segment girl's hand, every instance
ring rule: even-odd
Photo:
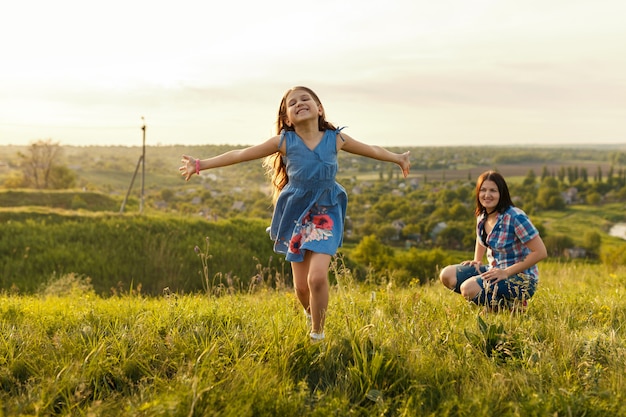
[[[405,178],[409,175],[410,169],[410,151],[406,151],[408,152],[403,153],[398,164],[400,165],[404,178]]]
[[[181,174],[185,179],[185,181],[188,181],[192,175],[196,172],[196,159],[192,157],[187,155],[183,155],[181,162],[184,164],[178,168]]]

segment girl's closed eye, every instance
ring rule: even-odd
[[[311,100],[311,97],[307,95],[303,95],[299,97],[299,100],[301,102],[306,102]],[[287,104],[290,108],[298,103],[298,100],[296,99],[292,99]]]

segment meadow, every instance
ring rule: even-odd
[[[371,286],[356,282],[339,257],[333,266],[338,283],[332,287],[327,324],[327,339],[319,344],[308,341],[305,319],[294,295],[287,285],[270,285],[268,276],[247,291],[228,294],[221,286],[203,294],[183,295],[165,292],[160,297],[146,297],[133,292],[102,298],[77,276],[66,275],[35,294],[24,296],[0,295],[0,401],[4,415],[163,416],[626,416],[626,345],[623,332],[626,321],[626,268],[587,264],[543,262],[540,288],[525,312],[486,313],[435,283],[400,289],[391,284]]]
[[[555,256],[541,263],[541,285],[525,311],[487,313],[442,287],[431,272],[402,282],[399,270],[375,270],[354,263],[350,256],[359,242],[347,240],[331,271],[331,296],[324,342],[310,343],[304,316],[289,284],[288,265],[273,253],[265,231],[269,217],[266,194],[249,192],[249,184],[266,184],[258,164],[242,164],[238,171],[215,170],[215,175],[184,184],[175,171],[181,153],[215,154],[221,147],[157,147],[149,148],[146,213],[138,214],[137,185],[124,214],[119,213],[121,198],[127,192],[138,148],[67,148],[65,157],[79,178],[76,190],[58,191],[7,190],[0,193],[0,416],[569,416],[626,416],[626,347],[623,331],[626,320],[626,289],[625,241],[608,235],[610,226],[625,221],[623,200],[572,206],[562,210],[541,210],[533,214],[546,240],[570,237],[574,245],[584,245],[589,231],[596,233],[593,258],[569,260]],[[415,153],[414,185],[429,189],[431,182],[470,182],[484,168],[499,167],[515,185],[523,183],[531,167],[538,175],[546,164],[553,173],[565,165],[608,172],[614,151],[589,149],[536,150],[526,156],[522,150],[501,149],[488,161],[480,148],[419,148]],[[361,159],[344,156],[342,176],[346,182],[379,181],[387,196],[393,179],[386,170]],[[408,256],[412,250],[396,245],[397,265],[424,264]],[[363,194],[353,199],[354,210],[365,211],[371,202]],[[11,160],[0,169],[0,180],[7,178],[17,161]],[[472,255],[446,248],[445,255],[460,260]],[[434,193],[415,197],[446,207]],[[231,208],[237,200],[246,201],[247,212]],[[206,215],[212,210],[221,214],[219,220]]]

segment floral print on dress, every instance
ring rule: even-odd
[[[332,230],[334,225],[333,219],[327,213],[325,207],[320,207],[316,206],[304,216],[301,225],[295,229],[294,233],[289,243],[289,252],[296,254],[300,254],[302,245],[307,242],[326,240],[333,236]]]

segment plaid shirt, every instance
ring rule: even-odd
[[[487,257],[490,267],[496,267],[504,269],[523,260],[531,252],[524,244],[540,234],[532,223],[524,211],[511,205],[504,213],[498,214],[498,219],[493,229],[484,241],[481,237],[484,230],[484,225],[487,218],[486,213],[477,217],[477,232],[478,240],[482,246],[487,247]],[[521,273],[531,276],[529,277],[537,282],[538,279],[538,267],[534,265]]]

